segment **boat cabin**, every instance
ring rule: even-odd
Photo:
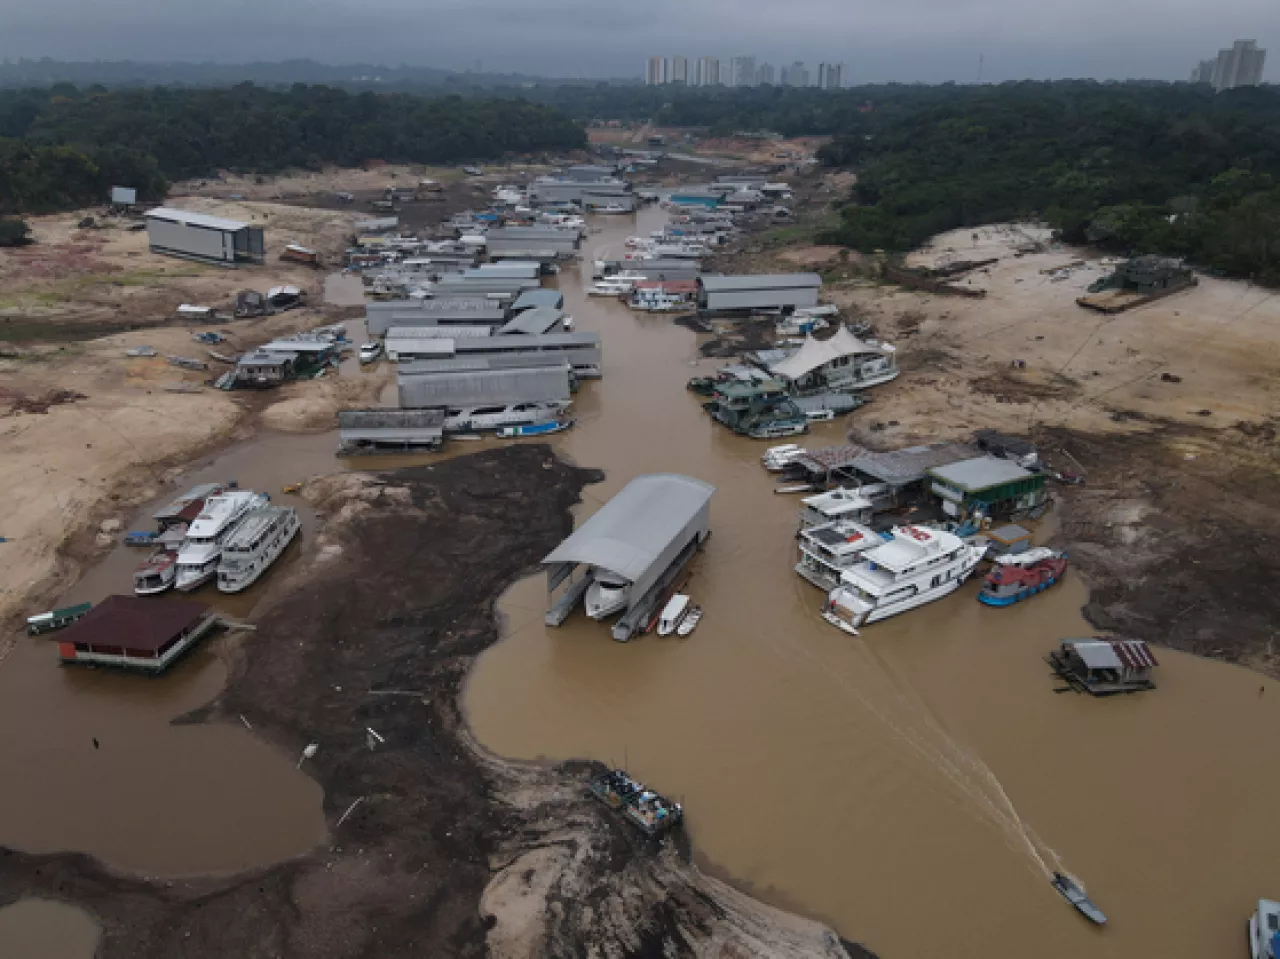
[[[1146,643],[1139,640],[1113,640],[1098,638],[1065,640],[1048,658],[1048,662],[1057,674],[1076,690],[1099,696],[1153,689],[1152,670],[1158,663]]]

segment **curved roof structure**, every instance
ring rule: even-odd
[[[896,352],[892,345],[881,343],[870,343],[860,339],[842,325],[835,335],[824,341],[820,341],[807,334],[804,343],[798,351],[787,358],[771,366],[771,373],[795,380],[840,357],[868,353],[882,355]]]
[[[677,474],[664,473],[638,476],[630,482],[600,510],[588,519],[567,539],[543,559],[543,564],[586,564],[604,569],[634,583],[664,554],[671,543],[706,505],[716,488],[700,480]]]

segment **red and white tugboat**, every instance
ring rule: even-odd
[[[1065,573],[1068,563],[1067,554],[1039,546],[1019,554],[1006,554],[996,558],[994,567],[986,576],[977,598],[984,604],[999,607],[1011,605],[1045,590],[1060,580]]]

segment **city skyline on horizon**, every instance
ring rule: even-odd
[[[816,70],[810,71],[806,61],[797,60],[775,67],[772,63],[747,54],[725,58],[706,55],[691,59],[683,55],[675,54],[670,56],[656,55],[647,59],[640,76],[645,85],[683,84],[692,87],[720,86],[733,87],[747,87],[765,85],[842,89],[850,85],[845,63],[826,60],[818,61]]]

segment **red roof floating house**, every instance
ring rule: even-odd
[[[182,599],[112,595],[58,635],[60,663],[118,667],[156,674],[161,673],[219,623],[219,617],[204,604]]]

